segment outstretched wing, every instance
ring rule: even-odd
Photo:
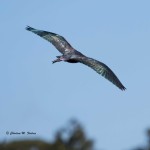
[[[74,48],[67,42],[65,38],[57,34],[51,32],[39,30],[33,28],[29,26],[27,26],[26,29],[27,30],[32,32],[40,36],[53,44],[58,50],[60,52],[63,54],[67,53],[74,50]]]
[[[124,90],[126,89],[117,77],[110,68],[103,63],[91,58],[85,57],[80,57],[78,60],[79,62],[84,64],[90,67],[98,73],[100,74],[111,82],[119,88],[119,89]]]

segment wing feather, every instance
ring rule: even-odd
[[[26,29],[27,30],[32,32],[36,34],[50,42],[56,47],[56,49],[63,54],[67,53],[74,50],[74,48],[69,44],[65,38],[57,34],[51,32],[40,30],[35,29],[29,26],[27,26]]]
[[[123,85],[118,78],[108,66],[101,62],[91,58],[87,57],[83,57],[78,60],[79,62],[84,64],[90,67],[94,70],[99,74],[100,74],[115,85],[120,89],[123,90],[127,89],[123,86]]]

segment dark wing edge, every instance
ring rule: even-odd
[[[108,66],[103,63],[91,58],[87,57],[83,57],[79,59],[79,62],[84,64],[88,66],[94,70],[99,74],[100,74],[115,85],[116,85],[119,89],[124,90],[126,89],[123,85],[118,78]]]
[[[74,50],[74,48],[69,44],[65,38],[55,33],[41,30],[35,29],[29,26],[27,26],[26,29],[27,30],[32,32],[36,34],[50,42],[56,47],[56,49],[63,54],[67,53]]]

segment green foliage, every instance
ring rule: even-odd
[[[0,150],[93,150],[93,141],[88,139],[86,136],[82,126],[76,121],[74,120],[72,120],[69,125],[65,128],[58,130],[55,136],[55,140],[54,141],[49,143],[39,140],[31,140],[15,141],[7,143],[4,143],[6,142],[0,144]]]

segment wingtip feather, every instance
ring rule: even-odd
[[[123,86],[121,90],[124,91],[127,89],[124,87]]]
[[[122,89],[120,90],[124,91],[126,90],[126,86],[125,88],[122,84],[120,87],[118,85],[119,89]]]
[[[25,29],[29,31],[31,31],[35,28],[33,28],[29,26],[28,25]]]

